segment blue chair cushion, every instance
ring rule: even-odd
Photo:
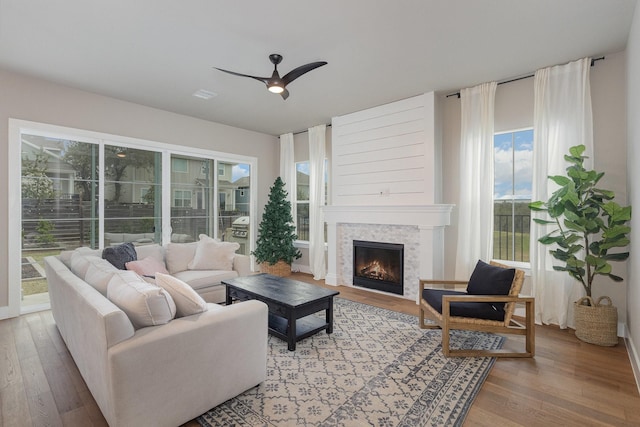
[[[477,302],[452,302],[450,305],[450,315],[453,316],[476,318],[491,320],[503,321],[505,313],[503,306],[499,308],[496,304]],[[442,296],[447,295],[467,295],[467,292],[462,292],[449,290],[435,289],[423,289],[422,297],[429,305],[442,314]]]

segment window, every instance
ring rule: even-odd
[[[309,241],[309,222],[310,218],[309,211],[309,200],[310,196],[309,179],[309,160],[302,162],[296,162],[296,192],[294,201],[296,210],[296,231],[298,236],[298,240],[305,241]],[[324,167],[325,203],[326,205],[328,194],[327,188],[328,178],[328,167],[326,158]],[[325,225],[325,242],[326,240],[326,223]]]
[[[250,253],[254,232],[250,228],[250,214],[254,209],[250,170],[257,165],[257,159],[235,155],[230,163],[222,153],[132,140],[123,143],[110,135],[10,119],[11,125],[9,155],[18,162],[11,162],[10,198],[21,201],[18,207],[10,206],[10,212],[21,224],[9,233],[12,240],[21,243],[11,252],[10,271],[9,304],[11,313],[19,313],[21,309],[31,311],[48,308],[46,279],[42,261],[45,256],[57,255],[60,251],[84,246],[96,249],[112,244],[112,234],[144,235],[144,241],[162,243],[167,240],[185,242],[197,240],[200,233],[223,239],[232,235],[231,223],[242,216],[245,227],[243,253]],[[218,188],[228,196],[223,207],[233,212],[225,212],[229,217],[222,218],[217,207]],[[173,153],[173,149],[192,152],[192,156]],[[218,164],[226,175],[217,179]],[[162,232],[170,227],[171,234]],[[245,159],[246,163],[237,163],[239,159]]]
[[[529,263],[530,213],[528,205],[531,201],[532,189],[533,129],[520,130],[494,134],[494,240],[493,259],[522,262]]]
[[[182,173],[188,173],[189,169],[188,167],[189,163],[188,159],[182,158],[173,157],[172,160],[172,170],[173,172]]]
[[[174,190],[174,202],[173,207],[191,207],[191,190]]]
[[[295,197],[296,217],[296,232],[299,240],[308,241],[309,239],[309,167],[309,162],[296,162],[296,193]]]

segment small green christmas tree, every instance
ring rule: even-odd
[[[297,237],[291,211],[291,204],[287,199],[287,193],[284,189],[284,183],[279,176],[270,189],[269,200],[265,207],[258,230],[258,238],[256,244],[256,250],[252,252],[258,263],[267,263],[271,265],[275,264],[279,261],[283,261],[289,265],[293,263],[294,259],[300,258],[302,254],[293,244]]]

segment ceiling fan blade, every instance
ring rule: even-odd
[[[237,76],[251,78],[259,81],[265,84],[266,84],[269,79],[269,77],[260,77],[243,74],[223,69],[215,67],[214,68],[216,69],[223,72]]]
[[[282,96],[283,100],[286,100],[289,96],[289,92],[286,88],[279,94]]]
[[[319,62],[315,62],[303,65],[294,69],[281,78],[285,86],[304,74],[317,68],[327,64],[324,60]]]

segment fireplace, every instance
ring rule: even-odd
[[[353,285],[396,294],[403,295],[404,289],[404,280],[403,276],[404,264],[404,244],[399,244],[353,240]]]

